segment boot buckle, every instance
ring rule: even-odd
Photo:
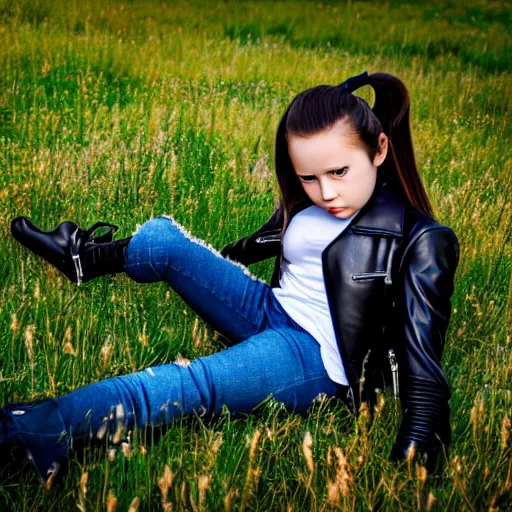
[[[77,276],[77,285],[80,286],[82,282],[82,279],[83,275],[81,263],[78,255],[72,255],[72,258]]]

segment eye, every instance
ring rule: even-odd
[[[345,175],[348,168],[346,167],[338,169],[332,171],[334,176],[340,177]]]
[[[301,181],[305,183],[310,183],[316,178],[313,176],[298,176]]]

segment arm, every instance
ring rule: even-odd
[[[447,448],[451,440],[448,401],[451,395],[448,383],[440,366],[447,328],[451,313],[450,299],[454,288],[454,275],[459,261],[459,247],[457,238],[450,228],[443,226],[428,230],[419,235],[404,258],[402,276],[396,300],[397,312],[397,355],[401,393],[402,420],[398,435],[391,453],[391,460],[401,460],[406,457],[409,445],[414,441],[416,449],[425,456],[424,463],[430,472],[434,470],[438,456],[443,450],[443,445]]]
[[[281,248],[281,231],[283,224],[282,209],[279,205],[274,211],[265,224],[252,234],[227,245],[220,251],[222,256],[239,262],[244,265],[248,265],[254,263],[279,255]]]

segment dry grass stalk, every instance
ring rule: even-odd
[[[83,472],[80,479],[78,503],[76,503],[77,508],[82,512],[86,512],[85,496],[87,492],[88,472]]]
[[[509,444],[510,436],[512,425],[511,421],[508,415],[506,414],[502,422],[501,435],[501,447],[502,451],[506,450]]]
[[[212,475],[208,474],[204,475],[200,475],[198,478],[199,494],[199,506],[201,510],[202,508],[203,510],[206,497],[206,493],[212,479]]]
[[[164,468],[164,472],[162,477],[158,481],[158,486],[161,492],[162,496],[162,501],[166,503],[168,496],[168,492],[171,487],[176,476],[176,473],[173,473],[167,463]]]
[[[40,288],[39,281],[36,281],[36,283],[34,289],[34,298],[36,301],[40,299]]]
[[[69,342],[71,341],[72,337],[72,331],[71,326],[68,326],[66,329],[64,336],[64,340],[63,338],[64,343]]]
[[[329,505],[335,506],[339,503],[340,495],[339,487],[336,482],[337,481],[328,481],[327,484],[327,501]]]
[[[125,419],[124,408],[122,404],[117,404],[115,410],[116,426],[116,430],[113,437],[112,442],[117,445],[121,440],[125,438],[125,434],[124,419]]]
[[[224,504],[225,512],[230,512],[232,508],[232,500],[239,495],[238,488],[231,488],[226,494],[224,498]]]
[[[89,472],[83,472],[80,479],[80,492],[84,495],[88,494],[87,493],[88,473]]]
[[[27,350],[28,356],[31,363],[33,363],[33,342],[35,329],[35,325],[31,324],[30,323],[25,330],[24,335],[24,343]]]
[[[19,328],[19,324],[16,313],[13,313],[11,316],[11,323],[10,328],[13,333],[17,332]]]
[[[353,482],[353,477],[350,471],[350,466],[346,458],[344,451],[341,447],[333,447],[337,460],[336,483],[342,496],[346,497],[350,495],[351,486]]]
[[[115,496],[115,495],[110,492],[109,491],[107,498],[107,512],[115,512],[117,508],[118,504],[118,500]]]
[[[135,497],[132,501],[128,509],[128,512],[137,512],[139,509],[140,505],[140,501],[141,501],[139,497]]]
[[[146,332],[147,323],[145,321],[144,323],[142,333],[138,335],[139,340],[144,348],[149,348],[149,338]]]
[[[435,496],[431,493],[433,492],[429,492],[427,499],[426,506],[426,512],[430,512],[434,503],[436,500]]]
[[[201,344],[202,340],[200,334],[199,324],[199,320],[200,319],[196,318],[193,325],[192,336],[192,338],[194,343],[194,347],[198,347]]]
[[[313,475],[315,466],[314,463],[313,455],[312,451],[313,441],[311,433],[307,430],[303,439],[302,448],[303,452],[306,459],[307,465],[311,476]]]
[[[427,469],[423,466],[419,464],[416,464],[416,474],[419,485],[417,488],[417,506],[419,511],[421,508],[422,498],[427,477]]]
[[[261,432],[259,429],[255,431],[251,440],[251,444],[249,458],[249,462],[251,465],[251,463],[254,459],[256,455],[258,444],[261,436]]]
[[[49,492],[51,489],[58,472],[59,466],[57,463],[54,468],[51,470],[50,475],[46,482],[45,481],[44,487],[45,491]]]
[[[110,342],[111,337],[108,335],[103,346],[100,351],[100,353],[103,359],[103,369],[105,370],[107,367],[110,357],[112,350],[112,346]]]
[[[122,442],[121,445],[121,449],[122,453],[125,458],[131,458],[133,454],[133,451],[131,447],[130,443],[126,442]]]
[[[377,399],[377,403],[374,408],[375,414],[375,418],[379,418],[380,417],[385,406],[385,398],[384,393],[380,393]]]
[[[215,455],[219,451],[220,447],[222,444],[223,443],[222,432],[219,432],[213,444],[212,445],[212,451]]]
[[[107,431],[107,424],[108,418],[104,417],[102,423],[102,424],[99,428],[97,434],[97,438],[101,440],[105,435]]]
[[[73,346],[71,342],[66,342],[64,345],[63,349],[63,353],[66,354],[72,355],[72,356],[76,357],[76,351]]]
[[[191,363],[191,361],[180,354],[178,354],[174,362],[174,364],[185,367],[190,365]]]
[[[360,466],[363,466],[368,454],[369,448],[368,428],[370,419],[370,414],[369,407],[367,402],[363,401],[360,405],[358,421],[358,427],[361,433],[358,437],[361,443],[361,457]]]

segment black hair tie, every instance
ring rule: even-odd
[[[364,71],[363,73],[347,79],[338,86],[347,91],[352,92],[357,89],[363,86],[368,84],[368,72]]]

